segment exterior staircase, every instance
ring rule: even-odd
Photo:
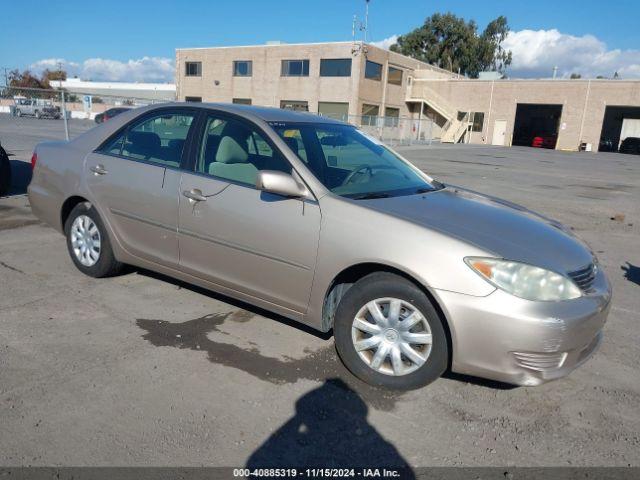
[[[459,117],[457,112],[445,99],[432,89],[425,85],[421,85],[420,88],[421,93],[418,97],[412,94],[418,89],[411,88],[407,93],[407,102],[424,102],[432,109],[444,118],[446,121],[442,129],[441,142],[446,143],[456,143],[463,141],[465,134],[472,123],[469,112],[466,112],[463,116]]]

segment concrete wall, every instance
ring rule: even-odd
[[[469,80],[446,80],[418,79],[413,82],[412,96],[428,99],[431,91],[447,100],[454,110],[482,112],[486,115],[482,133],[471,133],[470,143],[491,143],[496,120],[505,120],[507,124],[506,143],[510,144],[512,139],[517,103],[562,104],[562,113],[557,145],[557,149],[577,150],[581,142],[591,143],[594,149],[598,148],[606,105],[625,106],[640,106],[640,81],[610,80],[503,80],[491,81]]]

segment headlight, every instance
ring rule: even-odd
[[[476,257],[467,257],[463,260],[476,272],[493,285],[513,295],[524,299],[538,301],[553,301],[574,299],[582,296],[580,289],[568,278],[555,272],[522,263],[500,259]]]

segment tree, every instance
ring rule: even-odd
[[[578,73],[573,73],[570,75],[570,79],[581,79],[582,77],[582,75]]]
[[[478,27],[473,20],[467,22],[462,18],[450,13],[443,14],[438,13],[426,18],[423,25],[404,35],[398,37],[397,43],[391,46],[391,50],[417,59],[432,64],[476,78],[480,71],[491,69],[503,72],[512,63],[512,53],[503,49],[502,44],[508,34],[509,29],[506,17],[500,16],[489,23],[482,33],[478,35]]]
[[[45,69],[42,73],[41,78],[42,82],[46,82],[47,84],[52,81],[63,81],[67,79],[67,75],[66,71],[60,69],[58,70],[53,70]]]
[[[47,84],[43,83],[41,79],[33,75],[29,70],[25,70],[22,72],[16,69],[9,72],[8,77],[9,83],[9,87],[18,88],[29,88],[40,89],[49,88]]]

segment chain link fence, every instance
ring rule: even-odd
[[[326,115],[332,118],[349,123],[358,127],[363,131],[390,146],[422,144],[431,144],[434,138],[434,122],[428,118],[417,119],[405,117],[387,117],[364,115]]]
[[[115,108],[133,108],[168,101],[129,96],[115,95],[76,93],[59,89],[45,89],[21,87],[4,87],[0,88],[0,114],[4,113],[16,118],[29,117],[46,120],[60,121],[61,126],[60,130],[61,138],[70,139],[70,130],[78,130],[70,128],[70,121],[85,120],[85,125],[80,128],[76,121],[74,126],[84,131],[94,122],[99,122],[106,111]]]
[[[70,132],[78,129],[85,130],[92,124],[87,122],[75,122],[72,129],[69,121],[83,120],[92,122],[101,120],[101,116],[108,110],[116,107],[131,108],[157,103],[163,103],[168,100],[143,98],[130,96],[80,93],[58,89],[43,89],[16,87],[0,87],[0,112],[16,117],[31,117],[59,121],[61,138],[69,139]],[[434,132],[439,131],[432,120],[428,118],[388,117],[365,115],[330,115],[331,117],[357,126],[370,135],[391,146],[421,144],[431,144],[434,138]]]

